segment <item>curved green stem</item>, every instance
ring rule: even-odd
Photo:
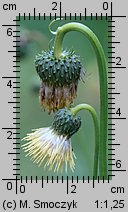
[[[95,134],[95,145],[94,158],[93,173],[94,178],[97,179],[98,169],[98,164],[99,148],[99,126],[98,121],[97,114],[94,108],[91,106],[87,104],[80,104],[75,107],[70,109],[74,116],[75,115],[79,112],[79,111],[84,109],[85,110],[89,111],[91,114],[94,122]]]
[[[99,165],[100,163],[100,176],[102,179],[103,175],[106,180],[107,178],[107,108],[108,104],[107,87],[107,81],[106,62],[104,52],[100,43],[98,39],[94,33],[86,26],[82,24],[74,22],[73,23],[69,23],[57,28],[56,35],[54,45],[54,54],[55,58],[59,59],[61,57],[62,51],[62,44],[64,36],[67,32],[72,31],[78,31],[85,35],[88,38],[92,45],[95,51],[97,58],[99,70],[100,91],[100,153],[99,151],[100,157]]]

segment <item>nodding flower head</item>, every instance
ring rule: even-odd
[[[35,64],[36,70],[38,74],[41,79],[40,93],[39,95],[40,99],[40,103],[43,108],[48,110],[49,113],[54,112],[59,109],[70,105],[73,101],[77,94],[77,91],[78,81],[83,78],[84,73],[82,64],[81,64],[79,56],[75,55],[73,51],[63,51],[60,58],[59,59],[55,59],[53,50],[48,51],[50,52],[43,52],[37,56],[36,57]]]
[[[66,108],[63,109],[61,109],[55,114],[53,123],[50,127],[42,128],[35,130],[24,138],[22,139],[28,141],[28,142],[22,145],[23,148],[26,153],[27,151],[27,156],[29,155],[33,161],[37,163],[38,163],[40,167],[44,161],[44,167],[47,167],[55,172],[62,171],[65,164],[65,170],[67,173],[67,164],[69,163],[70,168],[73,173],[75,166],[74,160],[75,156],[71,144],[71,136],[76,132],[77,132],[81,125],[81,121],[80,117],[73,116],[70,110]]]

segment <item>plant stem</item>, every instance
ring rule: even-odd
[[[93,173],[94,179],[97,179],[98,169],[98,164],[99,148],[99,126],[98,121],[97,114],[94,108],[91,106],[87,104],[80,104],[75,107],[70,109],[74,116],[75,115],[79,112],[79,111],[84,109],[85,110],[89,111],[91,114],[94,122],[95,134],[95,145],[94,158]]]
[[[57,60],[58,59],[62,56],[62,44],[64,36],[67,32],[72,31],[76,31],[80,32],[86,36],[88,38],[92,45],[95,51],[98,63],[99,71],[100,91],[100,149],[99,154],[100,154],[99,158],[100,172],[100,178],[102,178],[104,176],[105,179],[107,179],[107,110],[108,104],[107,85],[107,81],[106,62],[104,52],[102,47],[98,39],[94,33],[86,26],[82,24],[74,22],[70,23],[69,23],[57,28],[56,35],[54,45],[54,56]]]

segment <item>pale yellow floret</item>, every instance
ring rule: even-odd
[[[74,161],[75,155],[73,151],[72,152],[71,140],[69,139],[65,136],[61,135],[57,135],[55,131],[52,128],[48,127],[46,128],[42,128],[34,130],[33,131],[32,133],[26,134],[28,135],[21,140],[27,141],[27,143],[23,144],[22,147],[27,154],[26,155],[26,156],[30,156],[33,162],[38,164],[40,167],[44,162],[44,167],[47,167],[55,172],[57,172],[62,171],[65,166],[65,170],[67,173],[67,169],[68,163],[72,172],[74,171],[75,166]]]

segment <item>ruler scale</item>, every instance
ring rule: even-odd
[[[77,10],[66,10],[69,3],[66,1],[45,2],[42,9],[38,6],[42,5],[42,1],[37,2],[38,5],[29,5],[27,10],[24,2],[21,6],[19,1],[15,3],[5,2],[1,2],[1,21],[2,41],[4,41],[3,36],[5,36],[5,41],[8,45],[3,45],[4,50],[2,55],[5,61],[6,54],[8,60],[5,64],[5,70],[2,66],[1,77],[1,86],[2,111],[1,115],[3,122],[1,125],[1,148],[3,145],[3,154],[1,157],[1,165],[5,159],[5,168],[1,168],[2,172],[1,178],[2,192],[3,193],[1,211],[7,210],[8,211],[14,210],[19,211],[19,209],[33,211],[36,209],[42,211],[42,209],[52,210],[60,209],[71,210],[92,209],[104,211],[117,209],[121,209],[127,212],[128,206],[126,197],[127,195],[127,172],[126,161],[123,161],[123,150],[126,154],[127,139],[125,130],[127,125],[126,108],[123,104],[127,103],[127,96],[124,98],[123,83],[120,78],[125,75],[124,80],[126,79],[127,65],[126,56],[122,52],[122,42],[121,35],[123,38],[123,32],[119,31],[118,26],[123,25],[122,29],[126,30],[126,22],[127,18],[124,9],[128,3],[125,1],[122,7],[122,1],[118,0],[118,4],[114,1],[99,1],[96,9],[92,9],[89,2],[81,2],[83,6],[79,10],[79,5],[75,8],[75,4],[72,0],[72,7]],[[107,146],[108,158],[108,180],[102,179],[98,176],[97,180],[88,176],[71,176],[71,180],[69,176],[39,176],[36,174],[28,176],[23,176],[20,174],[22,169],[21,158],[21,111],[21,89],[23,85],[21,79],[22,70],[20,50],[21,46],[20,38],[21,38],[19,27],[21,27],[20,21],[35,21],[44,22],[59,18],[64,21],[71,20],[80,22],[83,20],[107,22],[107,36],[108,38],[106,42],[107,48],[108,89],[108,142]],[[5,98],[3,93],[8,93],[7,97]],[[9,16],[8,17],[6,22],[5,16]]]

